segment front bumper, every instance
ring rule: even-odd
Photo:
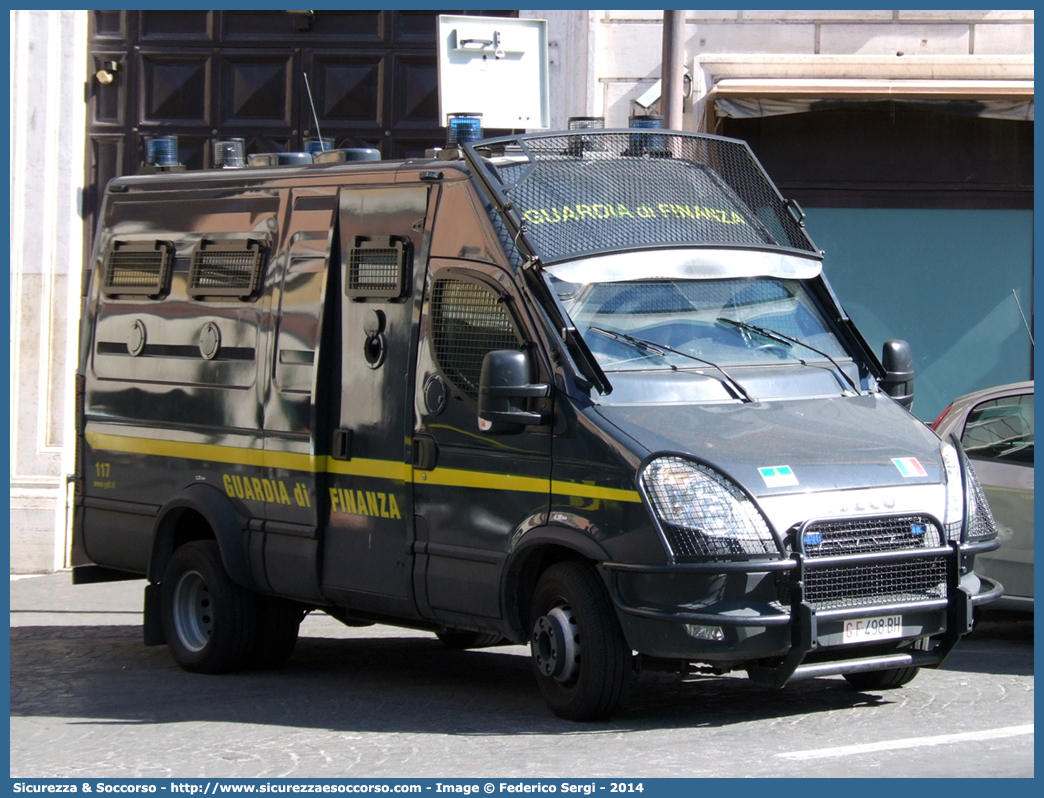
[[[655,658],[703,662],[723,671],[743,668],[759,683],[780,687],[795,679],[903,667],[939,667],[959,638],[971,630],[973,608],[1001,596],[1001,585],[973,574],[970,565],[976,553],[997,548],[996,540],[962,545],[953,541],[942,547],[815,558],[796,552],[788,559],[704,562],[667,565],[603,564],[603,573],[631,649]],[[937,597],[893,596],[842,603],[817,603],[805,594],[809,574],[826,569],[889,567],[921,561],[945,562],[945,592]],[[847,620],[902,615],[902,636],[879,642],[844,643],[844,625]]]

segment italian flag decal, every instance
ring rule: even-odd
[[[776,487],[795,486],[799,484],[796,476],[790,467],[786,465],[781,466],[767,467],[758,468],[758,470],[766,486],[770,488]]]
[[[892,461],[898,469],[904,478],[926,477],[927,473],[923,467],[916,458],[893,458]]]

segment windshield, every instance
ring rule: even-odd
[[[806,280],[767,276],[718,279],[636,279],[581,283],[563,281],[550,270],[549,281],[604,372],[625,370],[699,368],[699,360],[719,366],[748,366],[850,359],[813,300]]]

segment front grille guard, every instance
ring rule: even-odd
[[[810,557],[802,551],[794,551],[787,560],[735,561],[648,565],[605,562],[612,601],[621,612],[650,620],[735,627],[791,626],[791,648],[782,662],[760,663],[749,669],[750,679],[767,686],[782,687],[794,679],[900,667],[939,667],[960,637],[972,630],[973,607],[1001,596],[1002,586],[980,576],[984,589],[973,596],[960,582],[963,560],[968,556],[997,548],[997,541],[963,544],[950,541],[940,547],[824,557]],[[687,574],[763,573],[776,572],[786,577],[790,598],[789,612],[741,616],[683,611],[670,611],[630,606],[619,593],[618,574],[626,573],[674,575]],[[809,571],[846,566],[908,562],[933,558],[946,558],[946,598],[927,598],[923,600],[861,605],[848,607],[816,608],[805,597],[805,577]],[[921,612],[946,611],[946,629],[931,651],[913,650],[876,657],[851,658],[830,662],[803,663],[809,654],[818,650],[818,623],[880,614]]]

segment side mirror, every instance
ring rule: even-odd
[[[912,405],[914,398],[913,384],[914,380],[914,371],[910,346],[905,340],[888,340],[883,344],[882,361],[885,373],[881,381],[882,390],[909,410]]]
[[[550,386],[546,384],[530,384],[530,361],[526,352],[517,350],[496,350],[487,353],[483,360],[480,377],[478,408],[480,430],[492,434],[516,434],[522,432],[525,427],[547,423],[546,414],[527,411],[527,400],[531,398],[543,398],[550,395]]]

